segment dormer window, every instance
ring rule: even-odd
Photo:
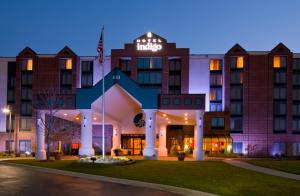
[[[286,57],[284,56],[274,56],[273,61],[273,68],[285,68],[287,63],[286,61],[287,61]]]
[[[33,69],[33,60],[31,59],[24,59],[22,63],[22,71],[32,71]]]
[[[64,59],[60,59],[60,68],[64,70],[71,70],[72,68],[72,59],[71,58],[68,58]]]
[[[231,68],[243,69],[244,65],[244,57],[242,56],[235,56],[237,57],[232,57],[231,62]]]

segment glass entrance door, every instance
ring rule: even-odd
[[[126,155],[141,155],[143,154],[143,150],[145,146],[145,135],[135,134],[126,135],[124,133],[122,136],[121,134],[122,143],[121,145],[124,150]]]

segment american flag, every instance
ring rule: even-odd
[[[102,27],[101,35],[98,43],[97,51],[99,54],[99,63],[102,64],[103,64],[104,60],[104,52],[103,41],[104,27]]]

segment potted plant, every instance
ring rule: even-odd
[[[61,160],[62,153],[60,152],[55,152],[54,154],[55,160]]]
[[[122,156],[123,154],[122,149],[121,148],[117,148],[113,150],[116,157],[117,156]]]
[[[184,151],[180,151],[177,153],[178,159],[178,161],[184,161],[186,154]]]

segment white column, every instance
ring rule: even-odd
[[[194,135],[195,145],[194,149],[193,156],[195,159],[196,160],[204,160],[203,145],[203,119],[204,111],[202,110],[197,110],[196,113],[196,123],[194,131]]]
[[[144,109],[145,119],[145,129],[146,135],[145,140],[146,138],[146,144],[145,148],[143,152],[144,158],[149,159],[156,159],[157,157],[155,147],[155,141],[156,137],[155,136],[156,114],[157,110],[155,109]]]
[[[92,110],[90,109],[85,109],[81,110],[81,145],[79,149],[79,155],[82,156],[88,156],[96,154],[92,146],[92,137],[93,139],[92,130]]]
[[[113,142],[111,152],[112,155],[115,155],[113,151],[113,150],[121,147],[121,126],[119,125],[113,125]]]
[[[39,160],[46,160],[45,142],[45,113],[41,111],[38,111],[37,114],[36,122],[37,124],[37,142],[36,159]]]
[[[159,141],[158,156],[168,156],[168,151],[166,147],[166,138],[167,126],[165,125],[160,125],[159,128]]]

